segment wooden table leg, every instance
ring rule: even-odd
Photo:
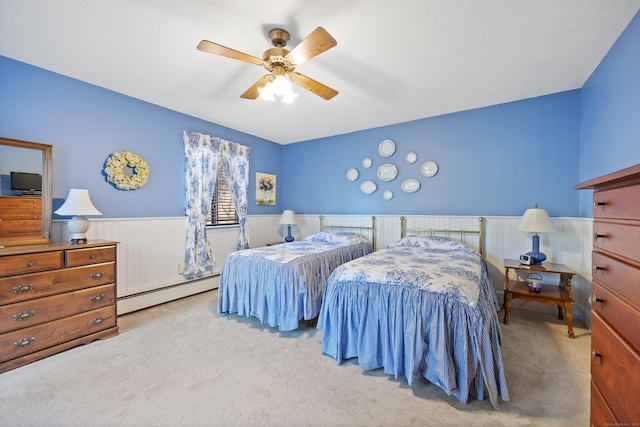
[[[559,320],[563,320],[564,319],[563,314],[563,306],[561,305],[557,305],[558,313],[558,318]]]
[[[505,290],[504,299],[504,307],[505,311],[503,323],[508,325],[509,321],[510,307],[511,306],[512,294],[509,290]]]
[[[572,323],[571,303],[570,302],[566,302],[564,303],[565,309],[565,315],[568,328],[568,334],[569,338],[574,338],[574,333]]]

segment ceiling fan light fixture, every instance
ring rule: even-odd
[[[239,96],[243,99],[255,99],[260,98],[274,102],[277,95],[283,103],[292,103],[298,95],[293,92],[291,82],[326,100],[331,99],[339,93],[331,88],[298,72],[294,71],[298,65],[328,50],[337,45],[336,41],[323,27],[318,27],[291,50],[284,48],[289,40],[289,32],[280,28],[274,28],[268,33],[274,47],[266,50],[261,58],[241,52],[207,40],[202,40],[196,48],[201,51],[230,58],[263,67],[270,74],[266,74]]]
[[[260,95],[259,96],[262,100],[270,102],[275,101],[275,98],[271,82],[267,82],[262,88],[257,89]]]
[[[281,99],[281,102],[291,104],[299,94],[293,92],[293,85],[287,78],[282,75],[278,75],[273,82],[267,82],[264,87],[257,89],[260,94],[260,98],[266,101],[275,101],[277,95]]]

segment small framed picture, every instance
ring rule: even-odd
[[[260,172],[256,172],[256,205],[269,206],[276,206],[276,175],[272,174],[264,173]]]

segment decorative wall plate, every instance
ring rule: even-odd
[[[347,171],[347,179],[350,181],[356,181],[359,175],[358,170],[354,168],[352,168]]]
[[[423,176],[428,177],[432,177],[437,174],[438,170],[438,166],[436,162],[432,161],[427,161],[422,164],[421,168],[421,172]]]
[[[365,168],[370,168],[372,164],[372,159],[368,157],[367,157],[362,160],[362,166]]]
[[[378,148],[378,152],[381,157],[389,157],[394,154],[396,147],[395,142],[389,139],[385,139],[380,143]]]
[[[383,194],[383,198],[386,200],[391,200],[393,197],[393,192],[389,190],[385,190]]]
[[[410,152],[406,154],[405,159],[407,163],[412,164],[416,162],[417,158],[417,154],[414,152]]]
[[[382,181],[388,182],[393,180],[397,177],[398,171],[395,165],[389,163],[385,163],[378,168],[377,173],[377,177]]]
[[[377,188],[376,184],[372,181],[371,180],[367,180],[362,183],[360,187],[362,192],[366,194],[372,194]]]
[[[416,179],[411,178],[403,181],[401,185],[401,188],[404,192],[411,193],[418,191],[420,188],[420,182]]]

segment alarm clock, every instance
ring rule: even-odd
[[[532,257],[528,255],[520,255],[519,260],[520,264],[529,265],[530,265],[534,264],[534,261]]]

